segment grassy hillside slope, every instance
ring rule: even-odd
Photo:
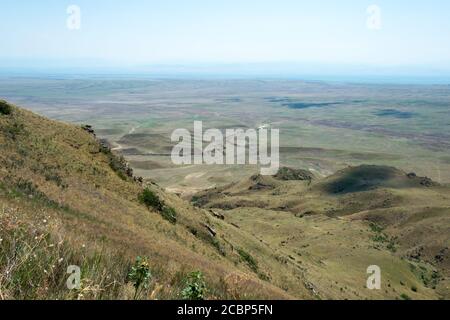
[[[249,268],[236,249],[243,241],[256,248],[263,247],[258,242],[204,210],[195,208],[175,196],[164,193],[158,186],[150,183],[142,183],[127,175],[127,167],[91,134],[78,127],[49,120],[22,109],[8,105],[10,112],[0,113],[0,199],[1,207],[0,299],[38,298],[117,298],[133,298],[133,286],[127,280],[127,274],[136,256],[148,256],[153,276],[152,284],[142,298],[165,299],[180,298],[189,272],[202,271],[205,275],[208,288],[207,298],[268,298],[283,299],[312,297],[303,285],[293,285],[291,293],[278,287],[281,280],[275,276],[270,282]],[[144,188],[148,188],[170,207],[175,209],[177,220],[175,224],[166,220],[161,213],[142,204],[138,199]],[[78,294],[65,289],[67,265],[80,265],[83,273],[83,287]]]

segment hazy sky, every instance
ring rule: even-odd
[[[148,0],[74,0],[70,2],[58,0],[0,0],[0,49],[0,66],[67,65],[108,65],[121,66],[153,64],[215,63],[294,62],[304,63],[374,65],[386,66],[409,65],[449,69],[450,65],[450,0],[409,1],[403,0],[319,0],[313,1],[291,0]],[[77,5],[81,10],[81,30],[71,30],[67,27],[67,9],[68,5]],[[369,29],[366,22],[369,17],[367,9],[370,5],[377,5],[381,10],[380,30]]]

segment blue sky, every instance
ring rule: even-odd
[[[71,1],[51,0],[0,0],[1,19],[0,24],[0,67],[25,66],[29,67],[64,66],[110,66],[121,67],[160,64],[168,65],[191,64],[266,63],[294,63],[315,65],[343,65],[393,68],[410,66],[418,69],[450,70],[450,1],[444,0],[415,1],[397,0],[320,0],[314,1],[292,0],[159,0],[75,0]],[[81,29],[77,31],[66,28],[67,7],[74,4],[81,8]],[[374,4],[381,8],[381,30],[370,30],[366,25],[368,6]]]

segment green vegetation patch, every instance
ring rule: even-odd
[[[132,266],[128,276],[129,281],[132,282],[135,289],[134,299],[137,299],[142,292],[143,289],[147,289],[150,283],[152,276],[147,258],[143,257],[137,257],[134,265]]]
[[[5,125],[1,127],[1,130],[6,137],[11,140],[17,140],[18,136],[24,133],[25,127],[22,123],[16,120],[12,120],[14,121]]]
[[[406,294],[405,295],[404,293],[400,295],[400,298],[403,300],[412,300],[412,298]]]
[[[163,218],[173,224],[177,223],[177,213],[175,209],[166,205],[163,200],[161,200],[159,196],[148,188],[145,188],[142,193],[138,197],[139,201],[143,204],[147,206],[148,208],[152,208],[160,213]]]
[[[375,223],[371,222],[369,226],[370,226],[371,230],[375,235],[372,238],[373,241],[381,244],[385,244],[387,249],[394,253],[397,251],[397,239],[394,237],[390,237],[384,233],[383,232],[384,228]]]
[[[199,230],[196,228],[191,226],[190,225],[189,230],[193,236],[194,235],[197,239],[201,240],[210,245],[214,247],[222,256],[226,256],[226,252],[220,241],[214,236],[207,232]]]
[[[285,181],[307,181],[311,182],[314,178],[313,174],[310,172],[306,170],[298,169],[294,169],[286,167],[281,167],[275,177],[277,179]]]
[[[190,274],[185,281],[185,287],[182,291],[182,298],[186,300],[204,300],[207,292],[207,288],[206,283],[204,279],[203,272],[197,271]]]
[[[256,273],[258,272],[258,265],[256,260],[247,252],[240,248],[238,248],[237,251],[240,256],[246,263],[250,268],[250,269]]]
[[[165,206],[162,210],[161,212],[161,216],[165,219],[173,224],[175,224],[177,221],[177,214],[174,208]]]
[[[435,270],[429,266],[419,263],[417,266],[411,263],[410,264],[410,269],[416,276],[425,286],[429,288],[436,289],[436,288],[439,283],[443,278],[439,271]]]
[[[12,112],[12,106],[5,101],[4,100],[0,100],[0,114],[3,115],[10,115]]]
[[[112,170],[117,173],[117,174],[121,179],[125,181],[129,178],[133,178],[133,170],[129,167],[128,163],[123,156],[118,156],[113,153],[109,147],[102,145],[101,145],[100,149],[102,153],[106,155],[108,157],[109,165]]]
[[[383,232],[384,228],[375,223],[371,222],[369,226],[370,226],[371,230],[375,233],[379,233]]]
[[[164,204],[160,199],[154,192],[147,188],[139,195],[139,201],[143,204],[156,210],[161,211],[163,210]]]

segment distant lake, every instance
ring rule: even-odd
[[[383,109],[381,110],[380,110],[375,113],[377,116],[384,117],[393,117],[401,119],[408,119],[414,117],[416,114],[412,112],[407,112],[394,109]]]

